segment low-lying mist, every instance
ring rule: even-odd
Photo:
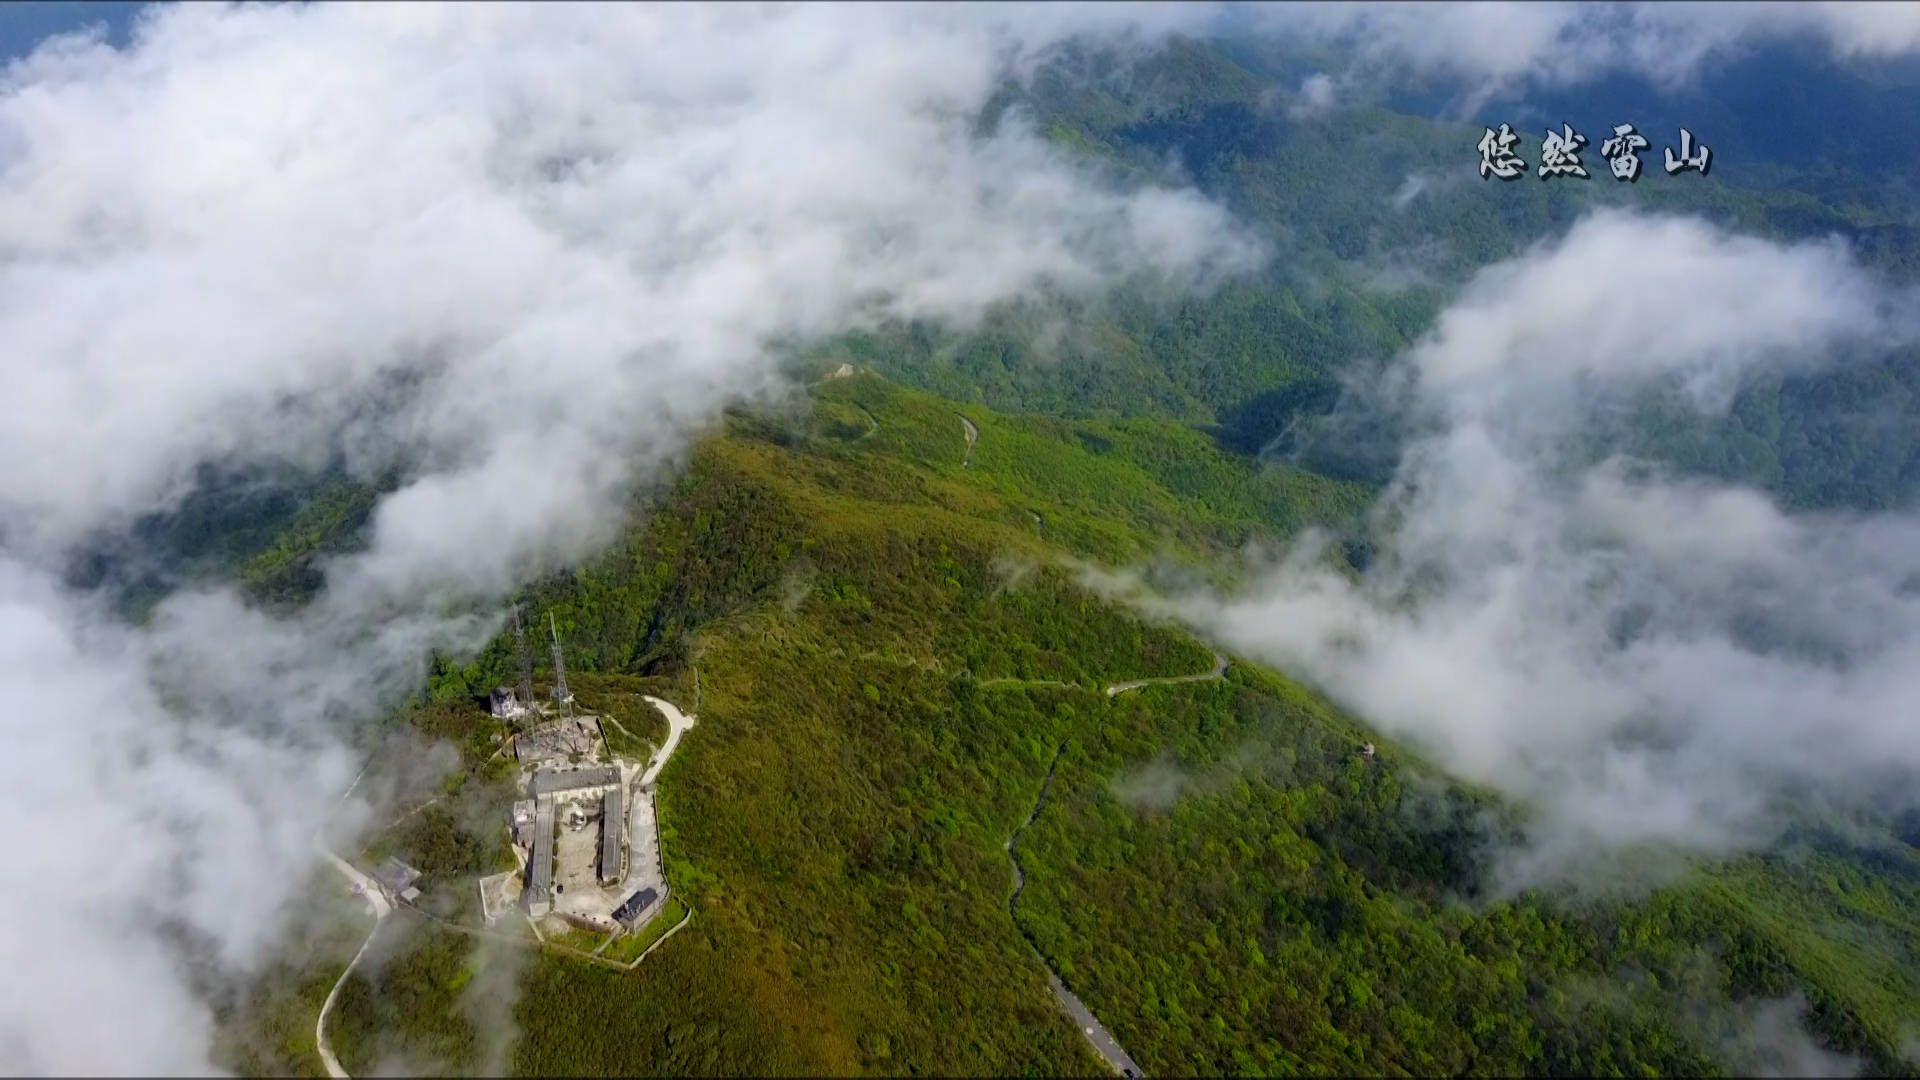
[[[124,50],[83,34],[50,41],[0,74],[0,341],[10,409],[0,442],[0,673],[16,702],[3,724],[22,770],[15,850],[0,872],[10,933],[0,950],[14,976],[0,1011],[0,1059],[19,1072],[207,1072],[210,1021],[170,926],[215,955],[193,961],[245,972],[268,952],[290,898],[311,880],[312,838],[359,767],[345,733],[420,687],[429,650],[470,654],[499,630],[498,600],[522,583],[599,550],[625,526],[629,492],[671,469],[727,402],[778,395],[774,349],[894,318],[967,326],[993,305],[1039,288],[1086,297],[1122,284],[1183,294],[1258,265],[1262,247],[1192,191],[1113,185],[1009,115],[988,134],[972,123],[995,90],[1069,35],[1144,49],[1189,16],[1150,10],[1056,9],[1019,21],[1006,9],[380,5],[154,6],[140,17]],[[208,475],[341,473],[360,482],[388,480],[401,476],[366,514],[364,549],[322,560],[319,594],[296,613],[267,614],[217,584],[173,592],[138,626],[70,572],[75,558],[178,508]],[[480,1002],[492,1031],[511,1013],[509,986]],[[346,826],[367,819],[366,793],[345,807]]]
[[[1607,857],[1644,848],[1719,855],[1766,848],[1798,813],[1873,805],[1920,770],[1911,707],[1920,690],[1920,519],[1908,513],[1791,514],[1757,491],[1698,479],[1615,453],[1590,466],[1567,450],[1603,404],[1651,380],[1668,380],[1700,411],[1721,410],[1742,381],[1762,373],[1808,370],[1912,342],[1911,301],[1875,281],[1833,243],[1784,245],[1725,233],[1696,220],[1602,213],[1577,223],[1565,237],[1481,273],[1389,374],[1393,399],[1418,428],[1373,515],[1381,552],[1362,575],[1343,573],[1324,557],[1327,538],[1310,536],[1271,563],[1243,596],[1189,595],[1169,607],[1223,642],[1318,683],[1370,722],[1418,744],[1451,770],[1511,793],[1534,813],[1530,843],[1505,854],[1500,888],[1592,884],[1621,868]]]
[[[287,907],[314,881],[312,840],[361,766],[346,734],[420,687],[428,652],[472,653],[498,632],[504,594],[604,547],[624,526],[629,492],[673,469],[728,402],[780,395],[775,348],[903,319],[970,327],[996,305],[1028,295],[1194,294],[1261,265],[1269,247],[1191,189],[1116,183],[1012,113],[986,133],[975,123],[996,91],[1073,36],[1136,51],[1215,19],[1211,8],[1101,7],[260,4],[151,6],[120,50],[86,34],[54,39],[0,72],[0,363],[8,404],[0,446],[0,677],[14,701],[0,724],[18,767],[13,851],[0,863],[1,1061],[19,1073],[207,1073],[212,1018],[178,943],[199,942],[193,964],[247,972],[272,949]],[[1840,251],[1729,239],[1695,224],[1609,218],[1483,280],[1409,359],[1447,430],[1409,452],[1386,508],[1405,520],[1394,555],[1359,585],[1285,562],[1258,593],[1188,613],[1224,640],[1313,676],[1376,720],[1548,808],[1547,833],[1513,879],[1551,877],[1580,846],[1656,839],[1721,850],[1764,841],[1781,785],[1910,774],[1916,752],[1898,708],[1916,688],[1912,523],[1905,518],[1792,519],[1760,498],[1607,464],[1568,486],[1545,482],[1540,440],[1575,419],[1580,381],[1678,372],[1700,383],[1702,407],[1755,362],[1815,362],[1828,343],[1894,332]],[[139,625],[71,574],[75,558],[183,505],[208,471],[341,472],[385,491],[367,512],[364,549],[322,561],[318,595],[296,613],[269,613],[216,584],[171,593]],[[489,1026],[511,1014],[510,974],[471,1004]],[[1819,23],[1858,47],[1852,15]],[[357,793],[343,821],[368,819]]]

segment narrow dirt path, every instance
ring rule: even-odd
[[[966,449],[963,457],[962,468],[968,467],[976,443],[979,437],[979,430],[972,420],[963,415],[956,414],[962,423],[966,444]]]
[[[638,736],[610,714],[602,714],[599,718],[602,722],[610,724],[634,742],[644,744],[649,747],[653,746],[651,740]]]
[[[1027,678],[1015,676],[976,677],[966,670],[951,671],[936,661],[917,658],[890,656],[870,650],[851,657],[857,660],[892,664],[969,680],[982,690],[1027,689],[1086,687],[1087,684],[1057,679]],[[1186,683],[1217,680],[1223,677],[1230,664],[1227,658],[1216,651],[1214,655],[1214,666],[1208,671],[1188,675],[1152,677],[1107,685],[1105,691],[1109,698],[1150,685]],[[829,650],[829,655],[846,658],[850,655],[843,649]]]
[[[1123,693],[1150,685],[1184,683],[1217,680],[1223,678],[1229,664],[1228,659],[1216,651],[1214,655],[1215,665],[1210,671],[1191,675],[1150,678],[1119,683],[1108,686],[1106,690],[1107,696],[1111,698]]]
[[[976,681],[974,685],[983,690],[1015,688],[1046,688],[1069,689],[1082,685],[1062,680],[1046,679],[1023,679],[1015,677],[998,677]]]
[[[693,912],[693,906],[682,901],[686,909],[681,920],[669,929],[650,945],[635,959],[627,966],[629,970],[636,967],[675,934],[683,928],[690,922]]]
[[[1017,903],[1027,883],[1016,852],[1018,837],[1036,820],[1048,794],[1059,759],[1066,746],[1063,742],[1056,750],[1033,807],[1028,816],[1007,840],[1006,849],[1014,879],[1014,888],[1008,903],[1010,916],[1047,972],[1050,985],[1058,1003],[1080,1029],[1090,1044],[1117,1074],[1129,1078],[1142,1077],[1140,1068],[1078,997],[1066,986],[1033,939],[1019,923],[1017,917]]]

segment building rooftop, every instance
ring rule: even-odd
[[[623,823],[622,819],[624,803],[622,789],[616,786],[607,791],[603,798],[603,814],[600,862],[600,875],[603,880],[612,880],[619,876]]]
[[[568,769],[544,769],[535,773],[528,785],[528,794],[537,797],[563,791],[617,785],[621,782],[618,768],[612,764]]]
[[[614,913],[614,918],[624,925],[631,927],[646,910],[658,899],[659,893],[650,887],[641,889],[624,901]]]
[[[526,873],[527,891],[530,899],[537,901],[544,900],[550,895],[553,864],[554,824],[554,805],[550,799],[541,799],[537,810],[531,849]]]
[[[376,868],[373,875],[380,884],[396,894],[403,892],[421,877],[421,872],[405,864],[396,857],[389,857]]]
[[[515,752],[517,759],[523,762],[534,762],[575,756],[590,757],[596,754],[599,740],[597,723],[590,717],[569,717],[549,721],[515,736]]]

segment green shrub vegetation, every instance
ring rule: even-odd
[[[621,935],[601,955],[617,963],[630,963],[636,961],[656,942],[674,930],[688,914],[689,908],[678,895],[669,895],[660,912],[637,932]]]
[[[1920,1027],[1920,827],[1806,827],[1783,853],[1701,864],[1625,899],[1485,895],[1488,861],[1525,812],[1446,777],[1280,673],[1237,660],[1225,679],[1161,685],[1109,698],[1110,682],[1208,671],[1208,647],[1102,597],[1083,567],[1138,567],[1230,584],[1245,545],[1323,526],[1365,554],[1368,502],[1395,462],[1404,419],[1342,402],[1347,380],[1407,348],[1475,268],[1521,251],[1600,204],[1687,211],[1777,238],[1840,232],[1895,278],[1915,274],[1910,228],[1893,202],[1753,185],[1445,185],[1390,210],[1406,178],[1457,173],[1472,131],[1372,107],[1301,121],[1260,103],[1283,60],[1184,42],[1159,57],[1069,80],[1050,68],[997,104],[1021,107],[1050,138],[1124,175],[1148,178],[1170,157],[1259,228],[1281,256],[1270,271],[1177,305],[1124,292],[1095,306],[1036,296],[961,334],[908,323],[848,334],[793,359],[813,375],[854,364],[791,409],[733,412],[671,484],[635,496],[630,530],[605,554],[523,590],[536,624],[555,614],[577,699],[610,717],[609,744],[638,758],[666,736],[641,694],[660,694],[699,716],[658,786],[661,831],[673,896],[698,914],[633,972],[463,932],[413,912],[389,921],[376,961],[345,984],[334,1040],[349,1068],[580,1074],[1098,1074],[1103,1066],[1050,997],[1044,957],[1150,1073],[1702,1075],[1777,1069],[1738,1029],[1771,1008],[1880,1075],[1914,1071],[1900,1056]],[[1920,399],[1906,358],[1756,381],[1717,414],[1680,406],[1679,388],[1652,388],[1572,459],[1622,448],[1685,470],[1758,483],[1795,508],[1903,506],[1920,487]],[[429,874],[428,914],[470,924],[474,877],[503,867],[504,731],[478,699],[516,679],[509,637],[468,658],[435,658],[406,730],[458,752],[452,777],[416,785],[366,853],[397,852]],[[317,560],[354,544],[377,488],[328,476],[221,534],[218,503],[195,501],[147,524],[159,548],[239,576],[261,603],[296,605],[318,588]],[[250,1072],[311,1072],[311,1013],[358,940],[343,924],[281,960],[223,1008],[223,1058]],[[135,600],[159,587],[126,553],[103,552],[75,577],[120,583]],[[1019,846],[1027,883],[1015,917],[1007,845],[1053,767],[1053,783]],[[628,961],[679,920],[675,909],[607,954]],[[479,1010],[516,986],[510,1022]],[[961,416],[981,433],[969,460]]]
[[[1915,858],[1812,838],[1802,856],[1708,865],[1636,902],[1480,896],[1490,845],[1516,826],[1493,796],[1455,784],[1281,675],[1238,661],[1225,680],[1162,685],[1108,699],[1108,682],[1208,670],[1206,647],[1089,593],[1062,557],[1219,565],[1248,534],[1284,537],[1308,521],[1343,521],[1355,506],[1340,484],[1321,489],[1136,421],[1050,422],[949,403],[863,375],[820,384],[815,415],[741,415],[699,449],[684,480],[644,503],[635,533],[603,558],[529,590],[535,609],[558,612],[578,693],[640,725],[659,725],[636,695],[653,691],[690,707],[698,668],[699,719],[659,783],[662,837],[672,886],[699,914],[631,973],[551,952],[495,947],[412,917],[343,1003],[335,1044],[354,1061],[476,1071],[484,1041],[456,987],[512,961],[518,988],[510,1063],[520,1073],[1095,1074],[1102,1068],[1052,999],[1031,941],[1149,1072],[1707,1074],[1754,1068],[1720,1018],[1798,993],[1821,1040],[1891,1073],[1920,992],[1913,984]],[[439,668],[414,727],[457,745],[476,793],[497,734],[471,695],[508,677],[510,644],[497,643],[469,666]],[[441,882],[491,868],[450,795],[445,814],[393,831]],[[1007,844],[1058,753],[1048,800],[1020,843],[1027,885],[1014,920]],[[874,435],[845,439],[828,406],[852,401],[878,421]],[[608,956],[625,961],[679,919],[675,910]],[[983,432],[966,469],[957,408]]]

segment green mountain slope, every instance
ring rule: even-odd
[[[459,988],[503,978],[517,987],[510,1065],[533,1074],[1096,1074],[1101,1066],[1049,996],[1043,955],[1150,1073],[1714,1073],[1760,1067],[1715,1020],[1798,992],[1820,1037],[1890,1073],[1920,993],[1912,983],[1920,856],[1889,843],[1872,856],[1823,840],[1803,857],[1713,866],[1639,904],[1473,900],[1490,841],[1511,829],[1512,811],[1448,779],[1279,674],[1236,661],[1225,678],[1107,695],[1108,683],[1208,670],[1208,649],[1179,630],[1150,624],[1086,591],[1065,557],[1119,564],[1154,558],[1231,576],[1231,551],[1249,535],[1285,536],[1305,521],[1347,519],[1359,490],[1223,454],[1206,438],[1157,421],[1062,421],[1004,415],[859,375],[815,383],[807,414],[735,416],[614,552],[534,590],[533,603],[557,611],[585,693],[649,689],[691,706],[697,669],[700,722],[660,781],[669,880],[695,912],[687,927],[630,974],[559,955],[495,947],[416,919],[395,924],[388,964],[350,980],[333,1038],[350,1070],[399,1059],[483,1071],[488,1037]],[[483,792],[489,723],[471,697],[506,677],[508,646],[501,641],[471,665],[441,664],[415,725],[458,743]],[[428,897],[470,895],[501,823],[480,801],[436,826],[374,839],[425,863],[424,843],[471,854],[437,862]],[[308,1069],[286,1000],[233,1012],[233,1026],[264,1025],[234,1058],[248,1070]],[[1047,796],[1019,843],[1027,883],[1014,914],[1007,846],[1053,770]],[[959,412],[981,433],[969,459]]]
[[[1474,129],[1365,106],[1297,118],[1263,58],[1190,43],[1130,67],[1079,56],[998,102],[1099,166],[1141,182],[1174,171],[1235,208],[1277,251],[1269,272],[1170,308],[1127,293],[1092,306],[1036,298],[963,335],[911,324],[852,334],[806,357],[825,372],[798,410],[734,414],[673,486],[635,503],[636,526],[606,555],[527,590],[526,600],[557,615],[582,697],[620,703],[635,730],[652,731],[638,689],[697,704],[701,723],[661,783],[670,879],[695,912],[686,929],[629,975],[554,954],[492,949],[435,923],[400,923],[385,968],[348,982],[335,1038],[356,1072],[396,1059],[539,1073],[1093,1073],[1101,1067],[1049,997],[1045,965],[1055,968],[1149,1072],[1706,1074],[1806,1068],[1789,1054],[1795,1024],[1879,1073],[1903,1073],[1920,1021],[1920,853],[1877,821],[1808,832],[1786,853],[1708,865],[1636,902],[1478,896],[1487,858],[1525,811],[1459,785],[1280,674],[1236,661],[1224,677],[1107,695],[1109,683],[1208,670],[1205,644],[1111,605],[1081,582],[1082,563],[1232,583],[1242,545],[1322,524],[1364,560],[1368,498],[1395,463],[1402,419],[1345,398],[1344,386],[1414,343],[1464,279],[1605,204],[1690,213],[1776,239],[1842,234],[1895,279],[1912,279],[1916,235],[1897,200],[1860,201],[1858,175],[1833,184],[1464,184]],[[1920,491],[1920,419],[1910,355],[1757,382],[1721,416],[1700,416],[1657,387],[1592,443],[1766,488],[1792,508],[1899,506]],[[412,727],[460,747],[466,772],[445,804],[371,842],[436,870],[429,897],[465,897],[500,858],[491,727],[472,700],[509,676],[506,640],[469,663],[440,659]],[[315,586],[312,559],[351,544],[370,493],[340,485],[282,506],[218,555],[265,601],[295,603]],[[245,1069],[312,1068],[289,1018],[318,1007],[310,965],[345,964],[329,952],[279,972],[304,998],[269,994],[231,1020],[275,1032],[233,1051]],[[494,1048],[459,987],[490,980],[518,986],[511,1041]],[[1016,906],[1006,844],[1026,821],[1018,846],[1026,883]],[[193,507],[158,526],[196,536]],[[451,899],[437,913],[459,921],[472,904]]]
[[[1473,148],[1480,128],[1357,103],[1306,116],[1289,111],[1303,59],[1277,60],[1249,40],[1223,45],[1189,41],[1133,61],[1071,52],[995,102],[990,122],[1022,118],[1093,164],[1138,183],[1184,181],[1231,207],[1275,256],[1264,273],[1172,308],[1126,293],[1090,307],[1037,299],[968,335],[904,326],[855,338],[855,352],[886,375],[950,396],[1005,410],[1069,415],[1166,417],[1209,427],[1223,445],[1242,452],[1272,452],[1322,472],[1382,483],[1395,463],[1402,418],[1348,398],[1340,424],[1328,423],[1350,380],[1370,373],[1415,341],[1473,272],[1559,234],[1585,212],[1601,207],[1696,215],[1733,230],[1786,242],[1840,237],[1869,265],[1898,283],[1920,280],[1920,212],[1873,156],[1836,157],[1811,171],[1793,142],[1750,139],[1710,177],[1657,178],[1631,186],[1610,181],[1495,184],[1477,178]],[[1677,390],[1660,390],[1611,442],[1686,471],[1759,485],[1795,508],[1874,508],[1911,503],[1920,493],[1920,400],[1913,392],[1918,365],[1909,349],[1904,355],[1853,362],[1813,374],[1766,376],[1744,389],[1725,415],[1696,416]],[[1646,96],[1610,84],[1558,102],[1580,116]],[[1594,267],[1595,274],[1631,273],[1631,267]],[[1729,77],[1753,83],[1750,63]]]

